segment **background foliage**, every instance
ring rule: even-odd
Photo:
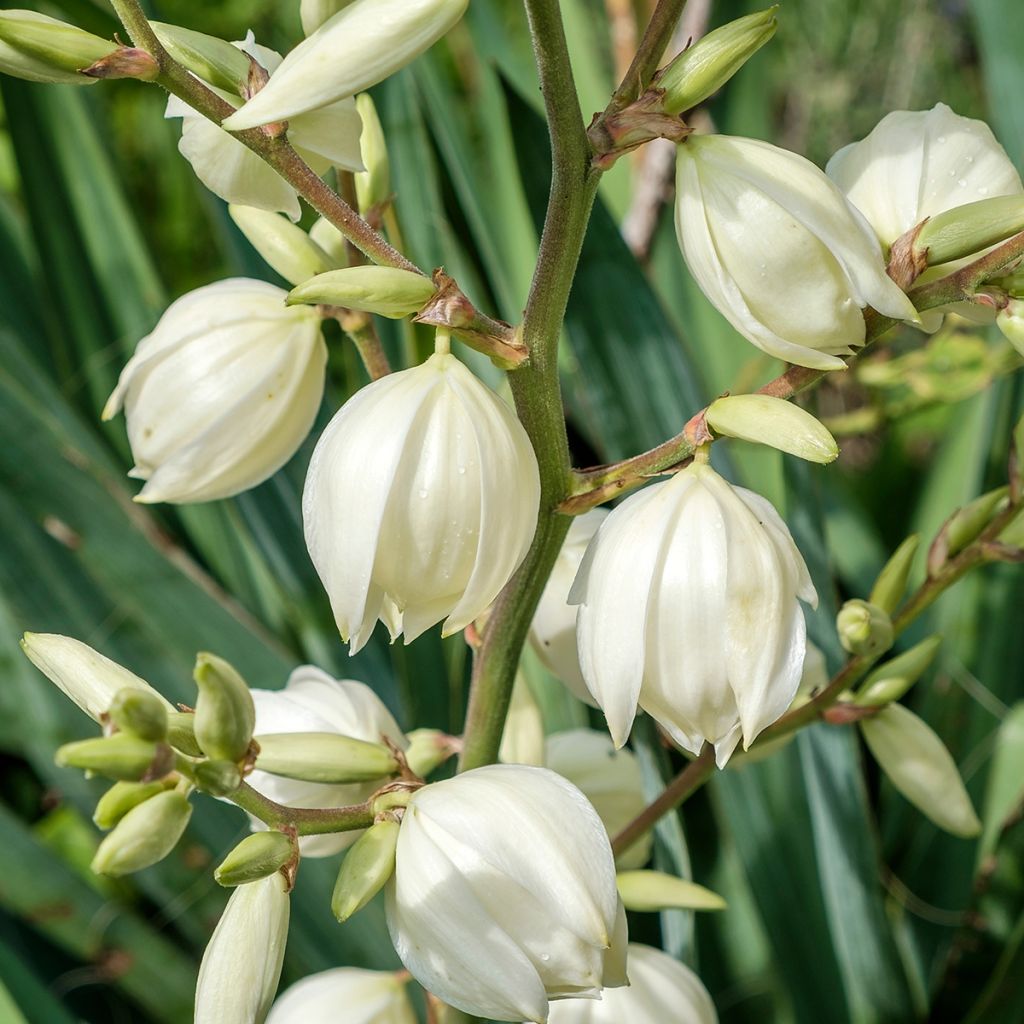
[[[4,78],[0,80],[0,689],[0,1019],[58,1024],[74,1020],[186,1022],[198,958],[225,899],[210,868],[246,830],[241,815],[201,799],[185,841],[167,861],[124,882],[94,878],[87,867],[98,837],[88,818],[101,787],[51,763],[55,746],[88,733],[89,723],[21,658],[16,641],[24,629],[74,634],[131,668],[173,699],[190,700],[193,654],[207,648],[233,661],[253,686],[275,688],[304,660],[371,683],[406,725],[459,729],[465,696],[465,645],[430,635],[403,649],[376,641],[349,661],[302,543],[297,501],[310,445],[270,482],[235,500],[184,509],[132,505],[123,423],[100,426],[97,415],[125,359],[173,296],[226,275],[273,277],[176,152],[178,123],[163,121],[160,93],[126,82],[81,89],[34,86]],[[946,635],[940,662],[908,699],[950,744],[986,826],[977,843],[941,834],[879,779],[851,730],[817,725],[765,762],[726,772],[658,830],[657,861],[723,893],[730,910],[698,918],[679,912],[634,921],[633,933],[698,965],[725,1022],[1010,1022],[1024,1019],[1024,828],[1019,819],[1024,761],[1022,573],[996,566],[948,594],[907,642],[939,629]],[[912,529],[932,533],[953,508],[1004,479],[1009,429],[1024,407],[1016,359],[997,338],[953,330],[932,340],[908,332],[812,399],[841,435],[843,459],[830,469],[785,465],[779,456],[733,444],[720,466],[783,508],[814,572],[823,599],[811,632],[834,663],[838,655],[830,620],[844,596],[863,596],[889,551]],[[447,40],[375,92],[389,138],[398,210],[412,259],[450,269],[480,307],[515,320],[525,300],[547,186],[547,146],[523,16],[515,0],[474,0],[466,20]],[[1024,8],[1014,0],[789,0],[776,38],[706,110],[717,129],[772,140],[823,163],[836,148],[865,134],[886,111],[947,102],[960,113],[988,119],[1013,159],[1024,170]],[[563,360],[566,403],[579,465],[610,461],[658,442],[722,390],[750,390],[778,369],[735,335],[688,281],[672,235],[669,185],[644,161],[624,159],[604,183],[568,312]],[[395,965],[379,906],[339,928],[327,905],[335,862],[305,861],[296,893],[285,980],[337,964]],[[614,51],[608,13],[625,32],[646,14],[644,0],[562,0],[585,111],[603,109],[623,55]],[[155,17],[234,39],[252,27],[260,40],[284,50],[299,37],[297,3],[167,1],[149,6]],[[549,730],[586,722],[587,714],[527,660]],[[335,337],[323,421],[364,380],[352,352]],[[109,37],[116,27],[103,0],[66,0],[37,7]],[[636,739],[652,796],[677,767],[648,727]],[[715,25],[754,9],[746,2],[691,3],[688,25]],[[638,259],[616,225],[654,210]],[[396,355],[403,339],[387,324]]]

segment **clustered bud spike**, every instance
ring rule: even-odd
[[[362,834],[346,854],[339,871],[332,895],[331,907],[338,921],[343,922],[360,910],[381,890],[393,874],[400,826],[399,822],[391,817],[383,817]]]
[[[941,636],[935,635],[924,640],[908,650],[878,667],[868,676],[855,697],[855,703],[860,707],[881,706],[899,700],[930,666],[941,643]]]
[[[283,833],[272,830],[257,832],[245,838],[231,850],[214,872],[214,878],[221,886],[232,887],[253,882],[278,872],[297,857],[297,849],[292,839]]]
[[[709,406],[705,415],[706,423],[715,433],[767,445],[812,462],[827,464],[838,458],[839,450],[835,439],[825,426],[812,415],[792,402],[761,394],[747,394],[720,398]]]
[[[894,639],[894,632],[890,617],[884,610],[866,601],[859,599],[853,599],[844,603],[836,618],[836,626],[840,641],[844,649],[853,654],[872,657],[882,653],[891,647]]]
[[[920,538],[918,534],[912,534],[901,543],[881,571],[874,584],[869,597],[869,603],[891,615],[902,600],[905,593],[908,579],[919,543]]]
[[[255,710],[252,697],[246,683],[231,665],[215,655],[203,652],[198,655],[193,675],[199,689],[194,718],[194,728],[196,739],[204,754],[213,759],[238,763],[246,756],[253,734],[255,722]]]
[[[324,784],[343,784],[376,780],[395,774],[398,770],[398,763],[391,751],[383,745],[332,733],[294,733],[259,735],[256,739],[259,749],[255,765],[260,770],[288,778]]]
[[[367,265],[334,270],[313,277],[300,284],[289,293],[287,300],[288,305],[305,304],[323,304],[367,311],[391,318],[401,318],[420,310],[435,293],[435,285],[430,279],[414,272],[388,267]]]
[[[681,909],[710,911],[726,909],[727,903],[722,897],[710,890],[691,881],[654,870],[633,870],[618,872],[616,880],[617,887],[627,911],[658,912],[669,909]]]
[[[182,835],[190,818],[192,809],[187,797],[177,790],[167,790],[144,801],[127,812],[100,844],[91,864],[92,870],[100,874],[118,876],[141,870],[158,862],[170,853]]]

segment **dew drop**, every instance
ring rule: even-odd
[[[988,187],[982,186],[977,188],[977,194],[983,196],[987,196],[989,192]]]
[[[960,178],[957,183],[959,185],[957,186],[962,188],[966,187],[967,183],[966,179]]]
[[[946,142],[946,137],[944,136],[939,136],[936,141],[941,144],[942,144]]]
[[[425,489],[421,489],[419,492],[419,497],[425,499],[428,495],[428,491]]]
[[[546,953],[541,953],[540,955],[540,959],[545,962],[548,962],[550,959],[550,955]]]
[[[463,476],[466,472],[466,467],[464,466],[459,466],[458,469],[458,473]]]

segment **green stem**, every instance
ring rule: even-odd
[[[343,832],[364,829],[373,824],[374,814],[366,803],[346,807],[322,809],[294,808],[279,804],[264,796],[244,782],[229,798],[236,805],[272,828],[279,829],[294,829],[297,835],[304,836]]]
[[[648,87],[682,14],[687,0],[659,0],[632,62],[621,83],[613,95],[612,99],[602,118],[622,109],[639,98]]]

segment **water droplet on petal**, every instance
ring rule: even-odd
[[[939,136],[936,141],[941,144],[946,142],[946,137],[944,136]]]
[[[419,497],[424,499],[428,497],[428,492],[426,489],[422,489],[420,490],[419,491]]]
[[[977,194],[983,196],[987,196],[989,192],[988,187],[982,186],[977,188]]]
[[[961,178],[957,181],[958,186],[962,188],[966,187],[967,183],[966,179]]]

